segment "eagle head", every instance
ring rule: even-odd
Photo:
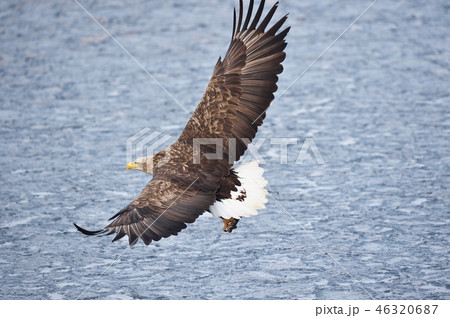
[[[152,175],[154,166],[153,165],[153,156],[149,156],[147,157],[143,157],[139,158],[136,160],[127,164],[127,170],[132,169],[139,170],[149,174]]]

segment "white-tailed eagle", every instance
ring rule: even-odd
[[[263,188],[268,184],[262,175],[263,171],[256,160],[233,168],[234,163],[243,155],[265,117],[265,113],[274,97],[273,93],[277,90],[278,75],[283,71],[282,63],[286,55],[284,51],[287,44],[284,40],[290,27],[278,32],[287,18],[287,14],[269,28],[268,25],[278,6],[277,2],[259,23],[263,12],[264,0],[260,4],[253,18],[253,0],[251,0],[244,20],[243,15],[243,4],[240,0],[238,19],[234,10],[232,39],[224,59],[219,58],[203,97],[177,141],[155,155],[139,159],[128,164],[126,168],[140,170],[153,175],[152,179],[135,199],[111,218],[112,222],[103,229],[96,231],[88,231],[74,224],[78,230],[87,235],[103,235],[116,234],[113,241],[120,239],[127,235],[131,246],[141,239],[147,245],[154,241],[177,234],[206,211],[223,220],[224,225],[223,230],[229,232],[235,229],[239,218],[257,215],[257,210],[265,207],[267,191]],[[219,143],[196,146],[196,140],[219,140]],[[210,156],[221,152],[222,156]]]

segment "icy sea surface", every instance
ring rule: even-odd
[[[0,156],[0,299],[370,299],[450,299],[449,245],[450,175],[450,7],[448,1],[378,1],[296,81],[318,56],[369,6],[372,1],[281,1],[276,18],[290,12],[287,54],[276,97],[257,136],[270,194],[267,206],[258,216],[242,220],[232,234],[221,232],[222,222],[205,214],[178,235],[146,246],[142,242],[129,249],[126,240],[110,243],[111,237],[86,237],[75,231],[73,221],[92,230],[107,225],[107,219],[131,201],[150,179],[150,175],[126,170],[126,140],[145,127],[177,138],[189,116],[138,64],[137,60],[187,111],[192,112],[202,95],[219,55],[224,55],[231,35],[233,1],[78,1],[127,49],[135,61],[73,1],[13,1],[0,1]],[[312,151],[303,164],[294,164],[306,137],[312,137],[326,164],[320,164]],[[298,141],[289,147],[287,164],[281,164],[279,146],[270,140],[281,137]]]

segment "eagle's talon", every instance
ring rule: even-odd
[[[231,219],[223,219],[222,217],[222,220],[224,224],[223,231],[231,233],[232,231],[233,230],[237,228],[237,224],[239,220],[240,219],[229,218]]]

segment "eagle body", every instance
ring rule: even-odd
[[[250,1],[245,20],[243,16],[243,4],[241,0],[239,4],[239,17],[234,10],[232,38],[225,57],[217,61],[211,79],[201,100],[178,139],[171,145],[155,155],[138,159],[127,166],[153,175],[152,179],[134,200],[111,218],[112,222],[101,230],[89,231],[75,225],[78,230],[87,235],[103,235],[116,234],[113,241],[128,236],[129,244],[133,246],[140,238],[147,245],[162,238],[177,234],[206,211],[224,220],[224,230],[231,232],[240,218],[256,215],[258,210],[264,208],[267,192],[264,188],[268,183],[263,177],[263,170],[256,161],[235,166],[256,134],[277,89],[278,74],[283,70],[282,63],[286,55],[284,51],[287,44],[284,39],[289,31],[289,27],[278,33],[288,16],[284,16],[267,30],[266,29],[278,6],[276,2],[259,24],[264,8],[263,0],[252,18],[253,0]],[[198,145],[199,140],[214,142]],[[210,156],[218,153],[222,156]]]

